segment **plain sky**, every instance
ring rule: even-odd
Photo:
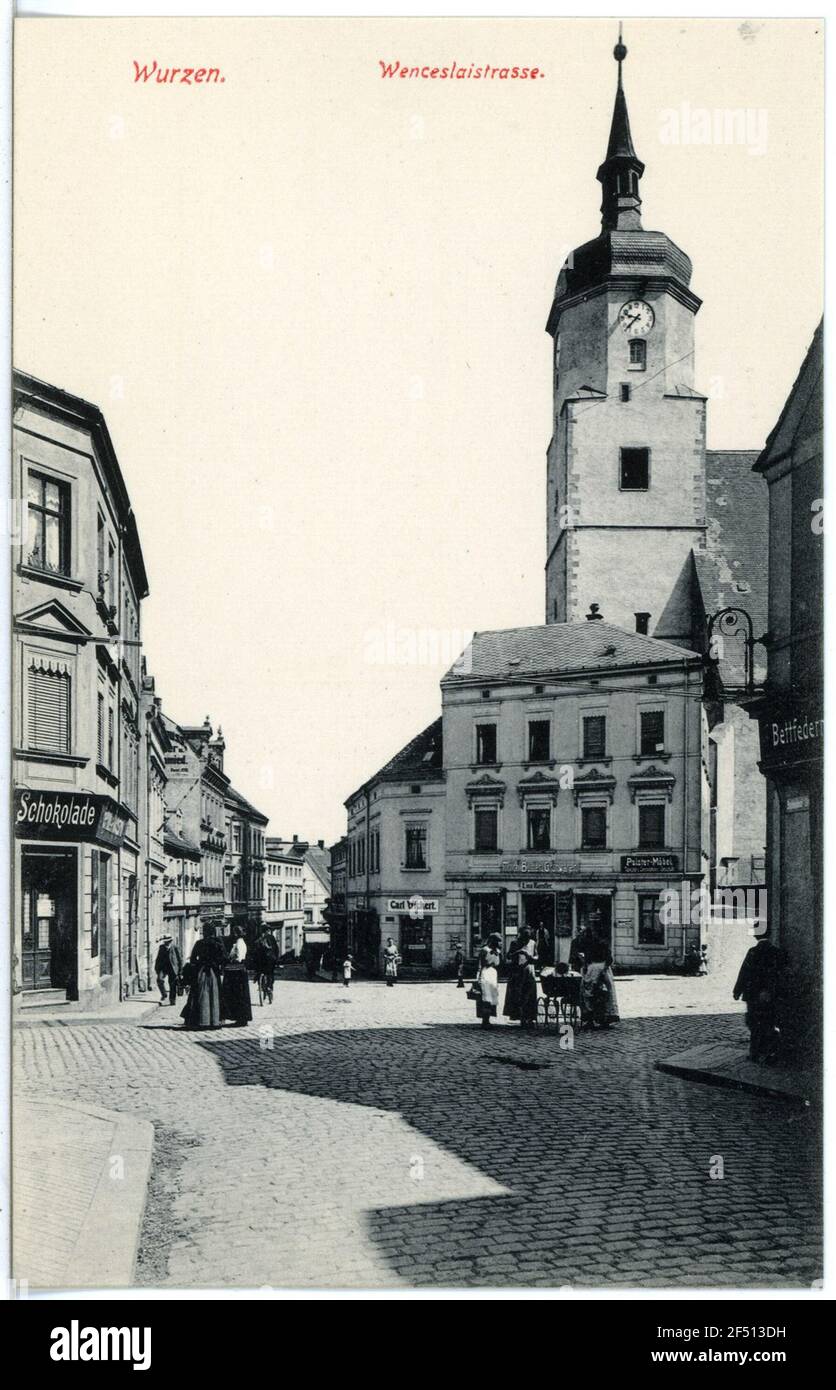
[[[143,612],[145,655],[168,714],[178,721],[222,723],[233,782],[271,818],[270,833],[334,840],[344,829],[343,799],[440,712],[439,680],[471,631],[543,622],[545,452],[550,432],[551,343],[543,331],[561,259],[599,229],[597,168],[605,152],[615,84],[614,23],[604,20],[31,20],[16,22],[15,173],[15,365],[102,406],[138,519],[151,590]],[[645,163],[643,225],[666,231],[693,259],[692,289],[704,300],[697,322],[696,385],[709,395],[709,445],[758,449],[778,415],[822,312],[822,30],[816,21],[629,20],[625,80],[635,147]],[[545,76],[529,82],[383,80],[379,62],[540,66]],[[222,69],[218,85],[135,84],[133,62]],[[725,112],[748,112],[744,138],[727,141]]]

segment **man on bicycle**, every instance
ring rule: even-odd
[[[275,973],[279,963],[279,948],[271,927],[266,927],[256,942],[254,954],[255,958],[255,969],[262,998],[267,998],[272,1005]]]

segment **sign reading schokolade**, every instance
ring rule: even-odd
[[[14,828],[16,837],[33,839],[91,841],[118,847],[122,844],[127,824],[127,816],[110,797],[89,793],[47,792],[16,788],[14,795]]]

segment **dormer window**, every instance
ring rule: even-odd
[[[631,370],[642,371],[646,369],[646,341],[642,338],[632,338],[629,342],[629,365]]]

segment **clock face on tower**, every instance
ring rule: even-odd
[[[636,299],[624,304],[619,311],[618,319],[623,329],[628,337],[642,337],[647,335],[653,327],[655,320],[655,315],[651,306],[644,301]]]

